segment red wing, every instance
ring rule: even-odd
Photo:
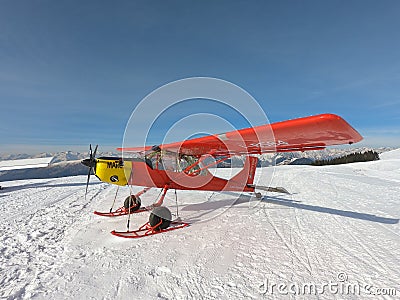
[[[335,145],[356,143],[362,140],[362,136],[342,118],[333,114],[322,114],[320,115],[307,117],[249,128],[245,129],[188,140],[181,142],[159,145],[159,147],[163,150],[189,155],[200,156],[204,154],[210,154],[214,156],[227,155],[259,154],[263,153],[274,152],[300,151],[324,149],[326,146]],[[129,152],[135,152],[152,149],[149,147],[141,147],[139,148],[130,148],[118,149]]]

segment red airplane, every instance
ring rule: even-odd
[[[283,188],[255,186],[253,183],[258,159],[255,155],[266,153],[299,151],[320,150],[332,145],[351,144],[361,141],[363,137],[342,118],[333,114],[322,114],[320,115],[307,117],[249,128],[172,143],[152,146],[129,148],[117,148],[124,153],[124,157],[104,157],[96,158],[97,145],[93,153],[90,146],[90,158],[83,160],[83,164],[89,167],[86,192],[92,170],[101,181],[122,186],[140,186],[147,187],[138,193],[127,197],[123,206],[114,211],[106,212],[94,212],[98,215],[111,217],[146,211],[151,211],[149,222],[134,231],[130,231],[128,221],[128,230],[124,232],[113,231],[112,234],[122,237],[137,238],[189,226],[186,222],[173,221],[169,209],[162,205],[168,189],[187,190],[253,192],[257,189],[275,192],[289,193]],[[228,180],[212,175],[208,169],[236,155],[247,156],[243,168],[238,174]],[[162,194],[154,204],[148,207],[141,208],[140,196],[152,187],[162,188]],[[126,154],[132,156],[127,159]],[[259,192],[255,195],[260,197]]]

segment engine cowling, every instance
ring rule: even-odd
[[[131,162],[125,162],[120,158],[115,157],[105,158],[101,157],[96,159],[95,174],[101,181],[106,182],[112,184],[123,186],[127,184],[126,174],[130,174],[132,169]]]

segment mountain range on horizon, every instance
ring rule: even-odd
[[[51,153],[45,152],[33,155],[25,154],[8,154],[0,155],[0,160],[9,160],[48,157],[54,157],[49,166],[45,168],[4,171],[0,172],[0,181],[4,181],[29,179],[53,178],[70,176],[85,175],[88,173],[88,168],[79,162],[88,157],[88,153],[84,152],[69,151],[61,152]],[[299,151],[293,152],[271,153],[259,155],[259,167],[265,167],[279,165],[297,164],[298,165],[308,165],[312,163],[316,160],[323,160],[330,159],[346,155],[352,153],[373,150],[380,154],[387,151],[393,150],[393,148],[384,147],[380,148],[368,148],[330,148],[322,150],[318,150],[302,152]],[[240,167],[243,165],[244,157],[235,156],[231,158],[228,164],[220,164],[219,167]],[[115,152],[99,152],[96,157],[107,156],[121,156],[121,153]]]

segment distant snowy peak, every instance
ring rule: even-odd
[[[23,159],[34,159],[39,158],[54,157],[52,163],[75,161],[81,160],[86,158],[90,155],[86,152],[64,151],[63,152],[49,153],[45,152],[38,154],[34,155],[22,154],[8,154],[0,155],[0,161],[12,160]],[[98,152],[96,156],[98,157],[103,156],[116,156],[121,154],[111,152]]]
[[[330,148],[322,150],[305,151],[305,152],[298,151],[294,152],[273,153],[263,154],[259,156],[260,160],[260,166],[280,165],[295,164],[307,164],[307,161],[311,163],[317,160],[327,160],[336,158],[344,156],[350,154],[360,152],[364,152],[372,150],[378,152],[379,154],[383,153],[394,149],[390,148],[368,148],[365,147],[361,148]]]

